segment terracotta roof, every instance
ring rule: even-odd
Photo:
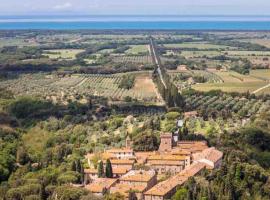
[[[176,148],[177,149],[174,149],[171,151],[172,155],[190,155],[191,153],[191,151],[189,150],[184,149],[180,149]]]
[[[168,193],[173,189],[182,184],[189,178],[183,177],[176,179],[175,176],[164,181],[159,183],[153,187],[149,190],[144,193],[146,195],[160,196],[164,196]]]
[[[102,193],[105,189],[109,189],[111,187],[117,182],[117,179],[105,178],[99,178],[97,179],[92,183],[85,186],[85,188],[94,193]]]
[[[109,153],[133,153],[133,150],[132,149],[124,148],[122,149],[110,149],[105,152]]]
[[[135,162],[135,160],[121,159],[111,159],[110,162],[111,160],[111,164],[123,164],[128,165],[126,164],[130,165],[133,165]]]
[[[112,170],[113,170],[113,174],[116,174],[121,175],[126,174],[130,169],[131,171],[131,168],[123,167],[113,167]]]
[[[170,165],[175,166],[181,166],[185,164],[183,162],[171,160],[172,161],[168,160],[170,161],[166,160],[151,160],[147,162],[151,165],[161,165],[166,166]]]
[[[160,138],[172,138],[172,133],[164,133],[160,135]]]
[[[138,157],[147,157],[151,155],[155,155],[157,153],[155,151],[151,151],[149,152],[135,152],[135,156]]]
[[[186,159],[188,157],[184,156],[175,155],[167,154],[160,154],[158,155],[152,155],[148,157],[148,160],[174,160],[181,161]]]
[[[131,185],[133,186],[126,184],[118,184],[116,185],[110,189],[111,194],[112,193],[116,193],[119,192],[121,194],[125,196],[128,196],[129,191],[134,191],[138,193],[140,193],[144,192],[147,187],[148,186],[138,185]]]
[[[195,152],[199,152],[204,150],[205,149],[210,148],[207,145],[207,143],[203,141],[182,141],[178,142],[177,150],[178,149],[183,150],[190,151],[194,153]]]
[[[201,159],[205,159],[210,161],[214,163],[221,159],[223,155],[224,154],[220,151],[219,151],[213,147],[211,148],[206,149],[200,153],[194,155],[194,158],[197,160]]]
[[[195,116],[199,113],[196,111],[192,111],[188,112],[185,112],[184,115],[185,117],[194,116]]]
[[[200,172],[205,166],[203,163],[194,163],[186,168],[186,169],[174,176],[164,181],[159,183],[153,187],[149,190],[144,193],[146,195],[160,196],[164,196],[172,190],[181,185],[187,181],[189,177],[193,176]]]
[[[120,178],[120,181],[124,181],[137,182],[147,182],[152,179],[155,175],[155,171],[151,170],[147,171],[141,170],[133,170],[124,175]]]

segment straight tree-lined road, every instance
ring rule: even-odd
[[[160,77],[160,79],[166,90],[167,89],[166,82],[165,84],[164,78],[162,74],[161,68],[162,66],[161,61],[159,57],[158,52],[157,52],[154,40],[151,36],[150,39],[150,55],[151,55],[154,62],[156,66],[156,69]]]

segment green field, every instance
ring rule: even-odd
[[[51,59],[68,59],[70,60],[75,59],[77,54],[82,52],[85,50],[81,49],[55,49],[57,50],[53,50],[43,51],[46,52],[42,55],[47,56]]]
[[[197,84],[192,87],[196,90],[203,91],[218,90],[218,89],[223,91],[226,92],[243,92],[241,93],[248,92],[246,91],[252,92],[260,88],[261,87],[265,86],[265,83],[261,82],[256,82],[248,83],[242,82],[244,83],[213,83]]]
[[[128,54],[134,54],[147,53],[148,51],[148,45],[132,45],[131,44],[130,49],[129,49],[125,52]]]
[[[261,70],[252,70],[250,74],[252,76],[256,77],[270,80],[270,69],[263,69]]]
[[[192,87],[195,89],[201,91],[206,91],[219,89],[226,92],[248,92],[246,91],[252,92],[268,84],[267,83],[267,82],[259,78],[257,78],[251,75],[243,75],[236,72],[230,71],[228,72],[215,72],[215,74],[221,78],[224,82],[222,83],[209,83],[197,84]]]

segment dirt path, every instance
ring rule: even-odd
[[[254,91],[251,93],[255,94],[269,87],[270,87],[270,82],[269,84]]]
[[[77,87],[78,87],[82,85],[88,78],[87,77],[85,78],[80,82],[76,85],[74,86]]]

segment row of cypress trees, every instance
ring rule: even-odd
[[[112,166],[110,160],[108,159],[106,160],[105,171],[104,170],[104,166],[103,161],[100,161],[98,165],[98,175],[99,179],[101,177],[112,178],[113,176]]]

